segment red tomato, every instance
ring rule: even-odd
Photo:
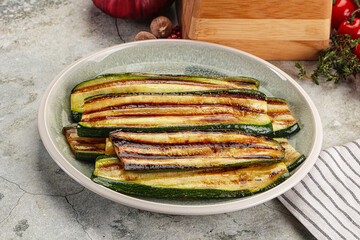
[[[338,33],[341,34],[346,34],[350,35],[353,39],[357,39],[360,38],[360,19],[358,18],[354,18],[354,20],[351,24],[351,22],[347,20],[341,23],[340,27],[339,25]]]
[[[360,43],[354,50],[354,52],[358,59],[360,59]]]
[[[331,25],[332,27],[337,29],[341,23],[345,20],[350,17],[351,14],[355,9],[352,3],[348,0],[336,0],[336,1],[332,8],[332,14]]]
[[[355,1],[353,0],[349,0],[353,5],[355,9],[358,9],[359,8]]]

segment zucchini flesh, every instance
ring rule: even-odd
[[[98,138],[80,137],[78,136],[77,131],[76,125],[70,125],[63,128],[63,132],[69,145],[70,145],[71,149],[75,156],[75,159],[79,160],[90,161],[94,161],[97,157],[101,155],[105,155],[105,139],[103,138]]]
[[[108,155],[115,155],[116,153],[113,145],[110,139],[111,138],[106,138],[105,154]]]
[[[121,161],[125,170],[161,170],[210,168],[219,167],[239,166],[247,164],[280,161],[284,156],[284,149],[277,141],[260,135],[249,134],[236,131],[189,131],[148,133],[140,132],[126,132],[118,130],[110,133],[110,139],[114,146],[117,155]]]
[[[268,164],[256,164],[233,168],[219,168],[181,172],[177,171],[165,172],[153,172],[141,173],[124,170],[118,158],[110,156],[104,156],[97,159],[94,172],[92,176],[92,180],[97,183],[121,193],[151,197],[172,198],[212,198],[241,197],[250,195],[267,190],[277,185],[286,179],[290,175],[284,163],[281,162]]]
[[[276,98],[267,98],[268,107],[267,112],[271,120],[273,127],[273,132],[269,134],[267,136],[280,138],[282,137],[286,137],[291,135],[294,134],[300,130],[300,126],[292,115],[288,106],[285,100],[284,99]]]
[[[233,82],[229,81],[225,81],[218,78],[187,76],[178,76],[162,75],[129,73],[127,74],[110,74],[99,76],[97,78],[85,81],[75,86],[71,94],[71,108],[73,120],[76,122],[80,121],[83,110],[84,100],[88,97],[100,94],[133,92],[177,92],[202,90],[221,89],[252,89],[256,90],[257,88],[256,82],[238,80]]]
[[[219,90],[188,92],[162,93],[141,93],[111,94],[99,95],[88,98],[84,105],[84,111],[81,122],[79,122],[78,131],[80,136],[107,137],[109,132],[116,129],[121,129],[151,131],[197,129],[232,129],[261,134],[269,134],[272,130],[271,122],[267,112],[267,107],[266,96],[261,92],[250,90],[230,89],[232,90]]]
[[[285,150],[285,156],[282,160],[285,164],[288,169],[288,171],[292,171],[293,170],[301,164],[306,158],[303,154],[299,153],[294,147],[289,144],[287,139],[285,138],[275,138],[274,140],[278,141],[284,148]]]

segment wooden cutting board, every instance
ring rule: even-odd
[[[183,38],[217,43],[236,48],[250,53],[267,60],[310,60],[317,59],[319,51],[328,47],[329,42],[332,4],[331,0],[225,0],[183,0],[178,3],[178,14],[181,22]]]

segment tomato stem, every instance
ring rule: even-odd
[[[353,0],[357,7],[360,8],[360,0]],[[337,0],[335,0],[335,1],[336,1]]]
[[[360,8],[351,13],[350,17],[351,18],[347,19],[351,25],[355,20],[356,13],[360,11]]]

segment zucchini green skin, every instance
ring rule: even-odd
[[[242,84],[254,84],[258,89],[260,86],[260,81],[256,79],[248,77],[242,76],[235,76],[231,77],[219,77],[219,79],[235,83]]]
[[[167,188],[157,187],[151,186],[128,182],[112,180],[107,178],[99,177],[93,174],[91,177],[92,181],[115,191],[126,194],[139,196],[161,198],[227,198],[239,198],[254,195],[258,193],[264,192],[278,185],[284,181],[290,176],[289,172],[285,172],[275,181],[269,185],[259,190],[254,192],[250,192],[249,190],[240,190],[234,191],[215,189],[189,189]]]
[[[289,137],[295,134],[301,130],[301,129],[298,123],[296,123],[286,128],[276,131],[271,132],[265,135],[272,138],[278,138]]]
[[[82,161],[90,162],[94,162],[99,156],[104,156],[105,154],[105,152],[90,152],[80,151],[76,151],[75,153],[74,151],[75,157],[75,159]]]
[[[195,184],[194,187],[189,188],[185,187],[164,187],[156,185],[143,184],[130,181],[123,181],[97,175],[95,170],[91,177],[91,180],[103,186],[121,193],[140,196],[163,198],[230,198],[250,196],[262,192],[266,191],[278,185],[289,177],[289,173],[283,163],[278,163],[281,164],[281,168],[277,168],[278,164],[270,165],[272,169],[271,177],[277,176],[273,180],[266,183],[266,185],[260,181],[253,191],[246,189],[229,190],[220,186],[216,187],[202,188],[204,187],[196,187],[198,183],[190,183]],[[97,158],[97,161],[101,161],[101,159],[114,158],[110,156]],[[202,178],[202,173],[206,179],[206,171],[201,171],[199,176]],[[220,173],[225,175],[221,177],[226,179],[226,169]],[[182,172],[174,173],[182,179]],[[164,180],[166,184],[166,178],[162,179],[161,176],[165,176],[160,173],[160,181]],[[255,176],[252,182],[257,183]],[[138,174],[136,178],[140,177],[143,175]],[[252,166],[248,166],[255,171]],[[258,165],[255,165],[255,170]],[[262,170],[260,167],[260,173]],[[152,173],[153,175],[158,173]],[[230,169],[231,171],[235,169]]]
[[[71,117],[73,122],[80,122],[82,117],[82,112],[74,111],[72,109],[71,113]]]
[[[76,124],[72,124],[63,128],[63,132],[69,145],[70,146],[73,153],[74,153],[75,159],[82,161],[95,161],[97,157],[105,155],[105,139],[95,138],[87,138],[79,137],[77,133]],[[104,148],[100,148],[96,146],[104,144]],[[84,149],[89,149],[87,150]]]
[[[109,137],[109,133],[116,130],[131,131],[155,132],[170,131],[193,130],[234,130],[243,131],[249,133],[264,135],[268,135],[272,132],[273,128],[271,123],[263,125],[247,124],[222,124],[202,125],[180,126],[175,126],[153,127],[117,127],[95,128],[84,127],[80,121],[77,126],[78,135],[84,137],[91,137],[104,138]]]
[[[306,158],[305,155],[301,155],[299,158],[294,161],[291,165],[287,167],[289,172],[290,172],[297,168],[300,164],[304,162]]]
[[[74,122],[80,122],[83,109],[84,99],[90,96],[112,92],[117,93],[126,91],[137,92],[154,92],[154,87],[138,89],[140,87],[130,87],[135,85],[122,86],[126,88],[123,88],[115,83],[140,80],[143,81],[151,80],[150,84],[155,85],[154,81],[168,81],[169,85],[164,85],[166,88],[160,88],[156,91],[162,92],[163,91],[167,92],[172,91],[192,91],[194,88],[198,90],[223,89],[240,88],[252,89],[257,90],[258,84],[255,79],[244,79],[240,78],[236,80],[232,80],[226,81],[220,78],[184,75],[159,75],[151,74],[129,73],[109,74],[101,75],[95,78],[81,82],[74,87],[71,92],[71,102],[72,118]],[[138,86],[146,86],[145,82]],[[112,83],[113,86],[106,85]]]
[[[91,177],[91,180],[101,185],[111,189],[118,192],[133,195],[150,197],[161,198],[232,198],[243,197],[253,195],[249,190],[231,191],[215,189],[188,189],[168,188],[156,187],[134,183],[130,182],[118,181],[97,176],[93,174]]]
[[[268,106],[268,114],[273,124],[274,131],[271,133],[266,136],[268,136],[274,138],[279,138],[288,137],[300,131],[300,127],[293,116],[292,115],[288,106],[286,100],[279,98],[269,97],[267,98]]]
[[[289,172],[293,171],[296,168],[303,162],[304,162],[306,158],[304,154],[299,153],[293,146],[289,144],[287,139],[285,138],[274,138],[274,140],[279,142],[283,147],[285,151],[285,156],[282,160],[288,169]]]

